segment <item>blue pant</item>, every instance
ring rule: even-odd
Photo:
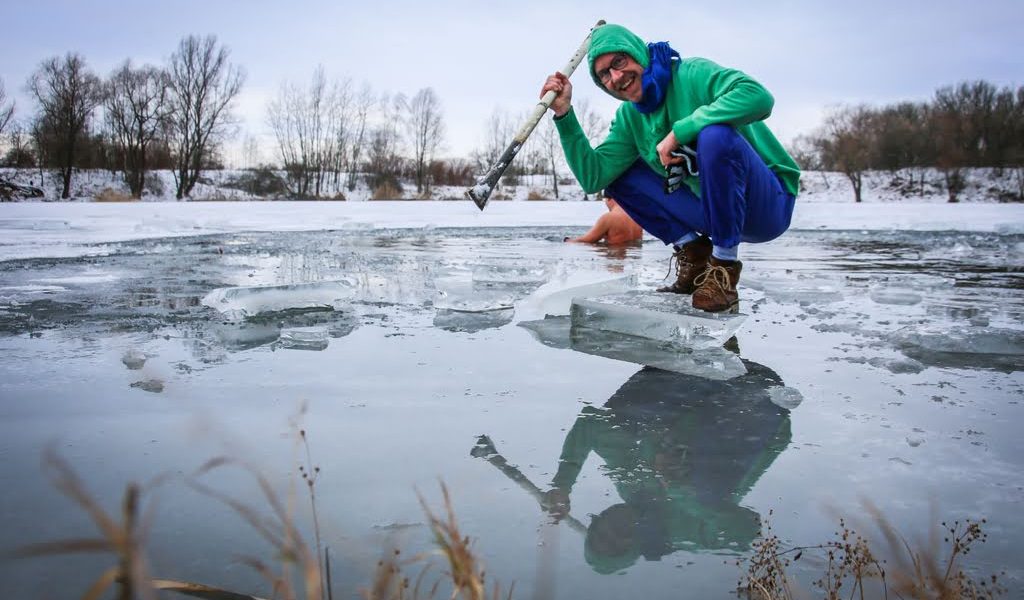
[[[732,126],[715,124],[705,127],[697,136],[697,156],[701,194],[699,199],[685,184],[671,194],[665,194],[665,180],[640,159],[606,188],[606,192],[646,231],[669,245],[692,232],[710,236],[715,246],[732,249],[741,242],[767,242],[781,235],[790,225],[795,199],[744,138]]]

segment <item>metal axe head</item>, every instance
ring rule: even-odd
[[[493,186],[487,185],[484,181],[466,190],[466,195],[477,205],[480,210],[483,210],[487,204],[490,195],[493,190]]]
[[[471,457],[485,458],[497,455],[498,452],[492,440],[486,435],[479,435],[476,444],[471,451]]]

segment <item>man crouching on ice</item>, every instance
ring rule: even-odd
[[[547,77],[540,95],[553,90],[557,95],[551,106],[568,164],[587,194],[604,188],[644,230],[674,247],[679,272],[675,283],[658,291],[692,294],[692,307],[711,312],[735,310],[739,302],[736,287],[742,267],[737,255],[740,242],[767,242],[781,235],[789,226],[799,185],[799,167],[763,122],[770,114],[774,99],[764,87],[740,71],[724,68],[704,58],[683,58],[665,42],[648,44],[622,26],[610,24],[594,29],[588,55],[591,77],[605,92],[622,101],[606,139],[593,149],[571,108],[572,84],[561,72]]]

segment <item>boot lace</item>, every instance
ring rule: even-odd
[[[725,267],[717,265],[713,265],[709,263],[705,271],[698,275],[694,281],[695,286],[700,289],[703,289],[706,282],[709,286],[715,285],[724,293],[729,291],[731,284],[728,272]]]
[[[680,249],[673,252],[673,253],[669,258],[669,268],[664,280],[669,279],[675,271],[677,273],[687,266],[691,264],[687,259],[684,251],[681,247]]]

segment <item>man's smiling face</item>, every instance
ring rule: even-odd
[[[627,54],[622,52],[601,54],[594,60],[594,70],[602,84],[616,98],[633,102],[640,102],[643,93],[641,78],[644,68]]]

